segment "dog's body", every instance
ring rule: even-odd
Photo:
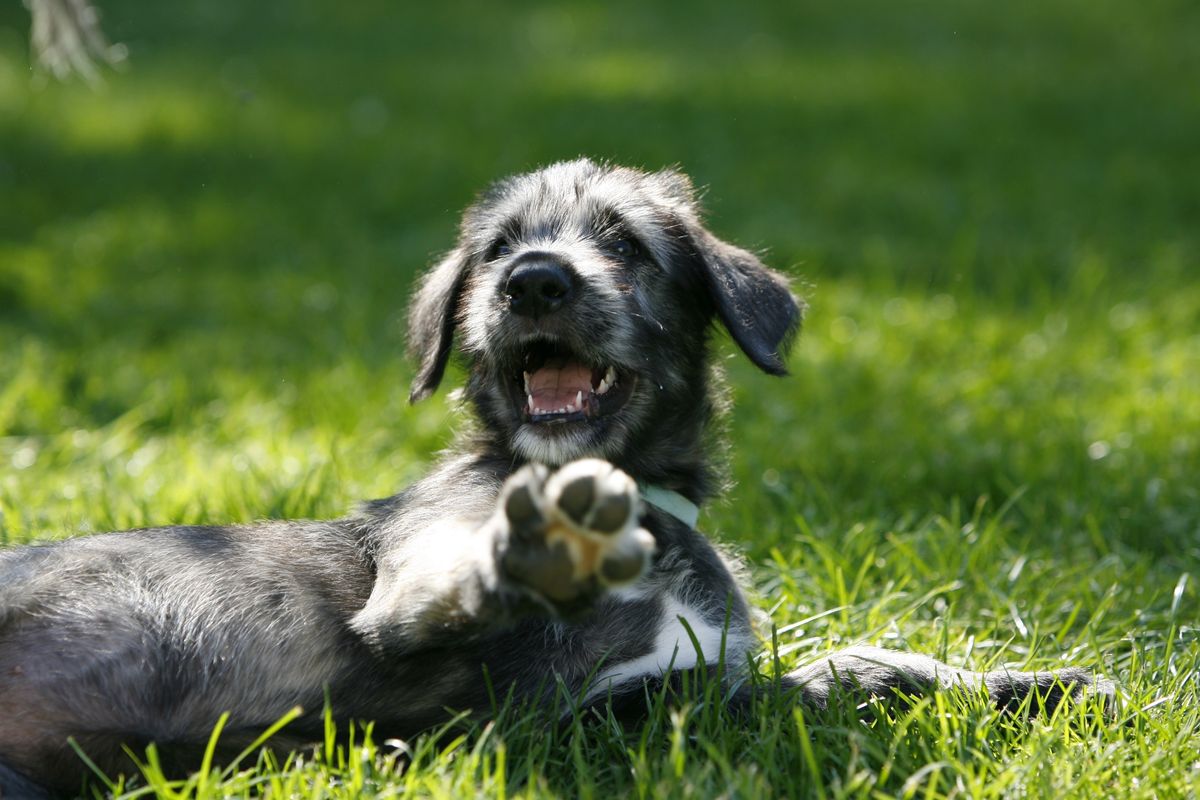
[[[324,522],[275,522],[243,527],[177,527],[94,536],[0,553],[0,786],[11,795],[35,789],[77,790],[82,769],[68,736],[107,771],[129,769],[124,749],[154,742],[182,767],[195,762],[222,712],[232,715],[221,742],[235,752],[297,704],[307,711],[275,741],[282,748],[317,740],[326,693],[338,718],[372,720],[386,736],[408,736],[443,720],[447,708],[487,710],[488,686],[534,702],[561,684],[593,701],[633,690],[669,671],[703,663],[741,665],[755,642],[749,609],[727,559],[694,529],[689,513],[715,490],[706,430],[718,404],[709,359],[709,329],[718,320],[757,366],[780,375],[787,345],[802,311],[783,280],[750,254],[719,241],[701,226],[689,181],[675,172],[648,174],[584,161],[556,165],[497,185],[465,216],[458,246],[429,274],[412,306],[410,340],[420,362],[412,398],[423,398],[439,385],[456,333],[471,368],[465,395],[483,424],[421,482],[346,519]],[[921,657],[866,648],[843,652],[789,677],[806,699],[819,705],[837,682],[877,693],[891,687],[982,686],[1001,704],[1056,681],[1054,674],[969,674]],[[1057,676],[1076,690],[1092,683],[1085,672],[1072,669]]]

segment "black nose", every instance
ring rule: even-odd
[[[536,318],[552,313],[571,301],[576,293],[572,273],[562,264],[552,259],[538,259],[519,264],[509,276],[505,288],[510,310],[517,315]]]

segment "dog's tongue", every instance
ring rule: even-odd
[[[587,398],[592,389],[592,370],[584,365],[565,358],[557,357],[549,360],[540,368],[531,374],[529,380],[529,392],[532,397],[530,413],[552,413],[564,408],[580,408],[576,398]]]

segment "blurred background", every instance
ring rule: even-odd
[[[129,53],[119,69],[100,66],[101,84],[56,80],[30,70],[28,11],[14,0],[0,4],[0,541],[141,524],[338,513],[359,497],[388,494],[419,473],[459,423],[445,393],[414,409],[404,404],[410,369],[402,354],[403,307],[415,277],[453,238],[458,211],[496,177],[581,154],[647,168],[678,165],[704,187],[712,228],[790,274],[813,307],[784,382],[758,375],[725,345],[736,398],[735,502],[710,510],[707,523],[761,557],[790,540],[801,523],[835,537],[865,519],[881,527],[1013,501],[1013,537],[1060,540],[1097,557],[1122,546],[1177,564],[1200,560],[1200,6],[1188,0],[805,2],[348,3],[100,0],[104,32]]]

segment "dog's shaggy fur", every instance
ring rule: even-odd
[[[325,691],[339,719],[373,720],[383,736],[409,736],[444,719],[446,708],[488,710],[488,684],[535,702],[558,682],[594,701],[622,695],[673,670],[718,661],[739,665],[755,643],[749,609],[727,560],[684,519],[716,490],[708,432],[719,398],[710,357],[713,323],[722,325],[753,363],[771,374],[783,374],[787,344],[800,325],[801,307],[783,280],[750,253],[718,240],[702,226],[690,180],[673,170],[651,174],[578,160],[499,182],[465,214],[458,243],[424,280],[411,309],[410,341],[419,366],[411,397],[418,401],[438,388],[456,339],[470,369],[465,396],[480,423],[424,480],[345,519],[228,527],[188,526],[92,536],[0,553],[0,783],[10,797],[30,791],[78,791],[82,769],[68,736],[108,772],[130,769],[123,748],[156,743],[170,765],[193,766],[221,713],[232,713],[221,746],[235,752],[296,704],[307,711],[274,741],[278,748],[296,747],[319,739]],[[919,656],[861,647],[841,652],[788,677],[802,700],[820,705],[837,683],[870,692],[958,685],[982,687],[1001,705],[1041,687],[1054,697],[1093,685],[1087,672],[971,674]]]

